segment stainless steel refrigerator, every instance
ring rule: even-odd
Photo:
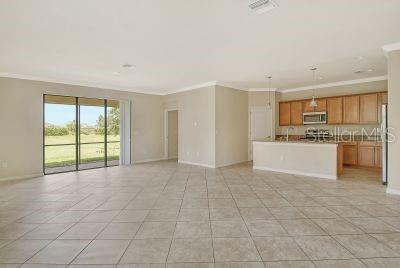
[[[383,104],[385,105],[382,105],[381,129],[382,147],[382,182],[385,186],[386,185],[388,180],[388,132],[388,108],[387,104]]]

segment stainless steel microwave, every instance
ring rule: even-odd
[[[311,112],[309,113],[303,113],[303,123],[304,125],[319,124],[326,124],[327,122],[327,113],[325,112]]]

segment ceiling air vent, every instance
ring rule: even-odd
[[[257,13],[257,14],[261,14],[269,11],[279,6],[273,1],[271,0],[258,0],[256,1],[252,0],[250,4],[248,5],[250,9],[251,9]]]

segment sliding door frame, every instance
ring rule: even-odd
[[[118,166],[119,165],[108,165],[108,143],[118,143],[117,141],[113,142],[108,142],[107,132],[108,128],[107,115],[108,99],[104,99],[85,97],[80,97],[64,95],[52,94],[43,94],[43,103],[42,107],[43,111],[42,122],[43,137],[42,139],[43,147],[42,145],[43,169],[43,174],[47,175],[64,173],[80,171],[85,170],[89,170],[102,168]],[[75,98],[75,169],[73,170],[56,172],[52,173],[46,173],[46,165],[45,158],[46,154],[45,151],[46,147],[45,140],[45,112],[46,96],[51,96],[66,97]],[[80,161],[81,150],[80,133],[80,110],[79,99],[91,99],[104,100],[104,146],[105,150],[104,157],[104,166],[91,168],[79,169]],[[122,143],[121,140],[121,132],[120,135],[120,148]],[[121,147],[119,159],[121,160]],[[74,145],[72,144],[59,144],[62,145]]]

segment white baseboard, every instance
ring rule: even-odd
[[[305,176],[312,177],[321,178],[326,179],[337,180],[337,176],[334,176],[325,174],[309,173],[300,171],[292,170],[280,169],[270,168],[258,166],[253,166],[253,169],[268,171],[276,172],[280,173],[284,173],[288,174]]]
[[[17,180],[28,179],[32,178],[43,177],[44,175],[43,173],[39,173],[37,174],[31,174],[27,175],[15,176],[0,178],[0,181],[4,181]]]
[[[387,194],[400,195],[400,190],[393,189],[387,188],[386,191]]]
[[[198,163],[193,162],[185,161],[178,160],[178,163],[183,164],[198,166],[210,168],[216,168],[215,165],[210,165],[206,164]]]
[[[230,166],[238,164],[246,163],[250,161],[247,160],[239,160],[241,161],[237,161],[226,163],[216,165],[216,168],[227,167],[225,166]]]
[[[148,159],[144,160],[134,161],[133,164],[138,164],[152,162],[167,160],[164,158],[156,158],[152,159]]]

